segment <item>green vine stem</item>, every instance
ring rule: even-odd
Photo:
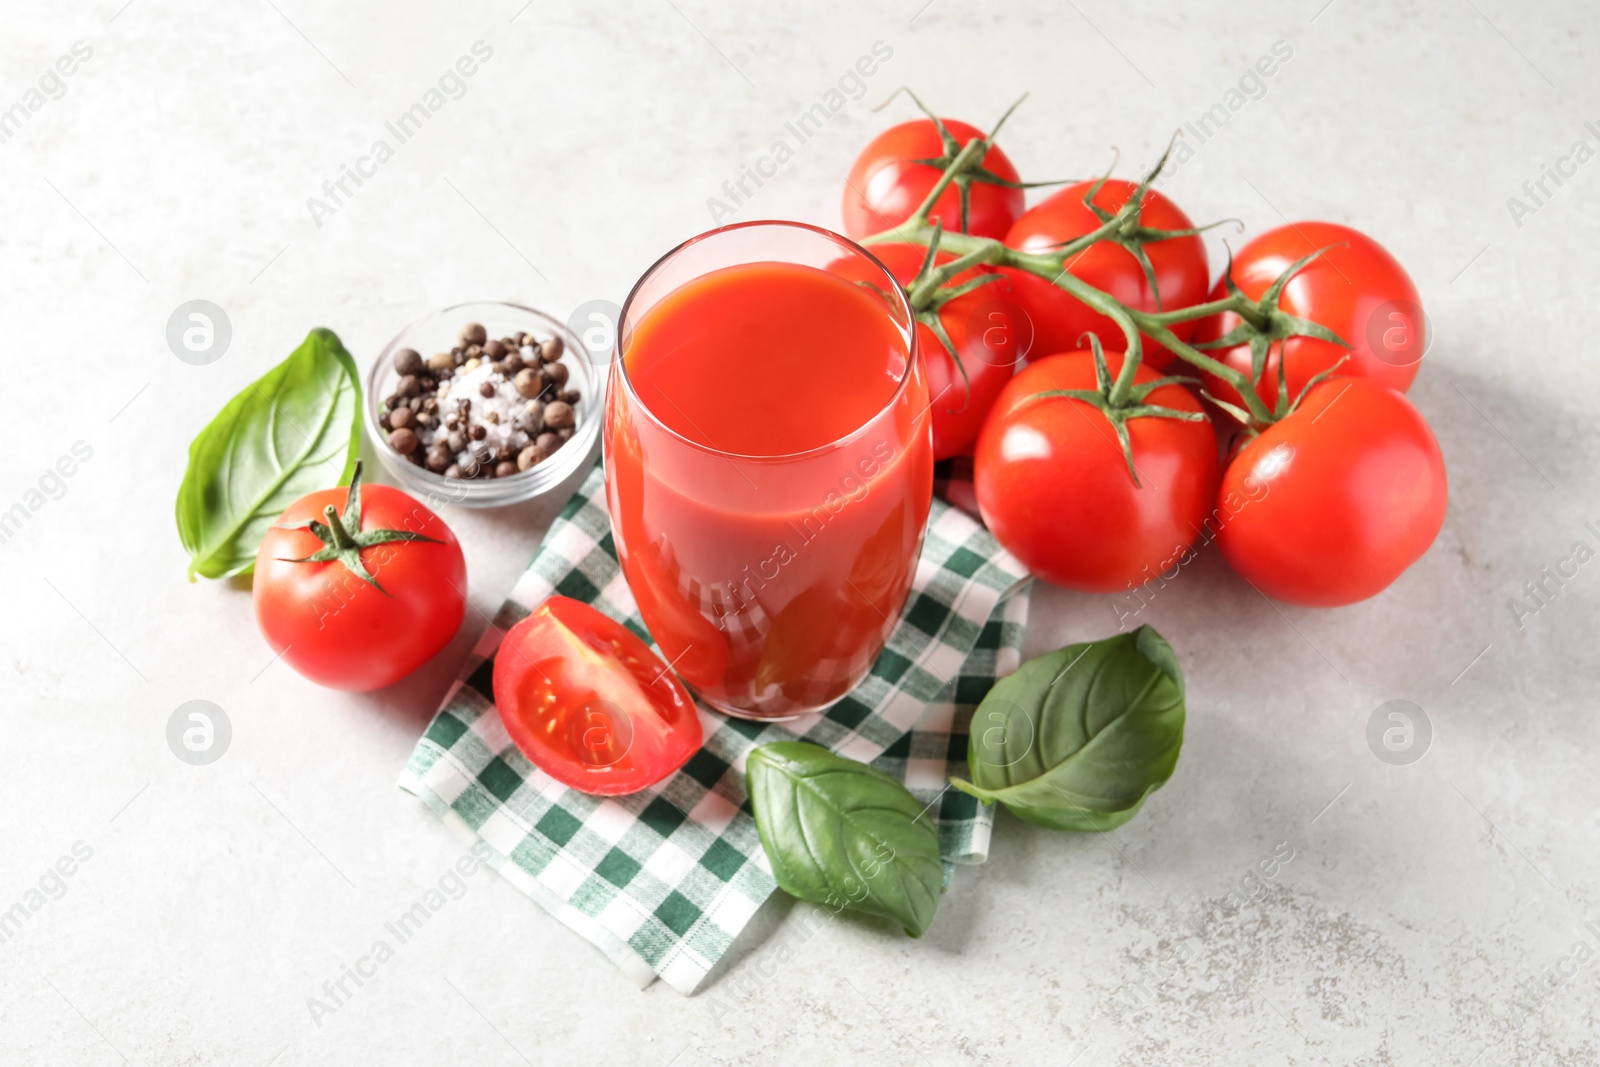
[[[1195,368],[1231,384],[1245,406],[1246,422],[1254,428],[1268,426],[1288,413],[1283,403],[1272,409],[1255,392],[1265,358],[1254,359],[1253,374],[1249,376],[1179,339],[1169,327],[1231,310],[1243,323],[1224,340],[1231,344],[1250,342],[1254,351],[1293,336],[1315,336],[1348,347],[1342,339],[1317,324],[1288,315],[1276,307],[1286,281],[1321,253],[1322,249],[1292,266],[1259,301],[1250,299],[1230,283],[1227,297],[1169,311],[1145,312],[1130,308],[1105,292],[1077,278],[1066,268],[1073,258],[1098,241],[1115,240],[1138,227],[1137,216],[1148,189],[1167,161],[1166,153],[1138,185],[1130,200],[1095,229],[1046,253],[1024,252],[1007,247],[997,239],[947,231],[928,220],[935,203],[954,181],[979,167],[991,144],[988,138],[973,138],[956,153],[915,213],[901,225],[863,239],[861,244],[910,243],[953,254],[954,260],[935,266],[932,253],[923,273],[906,289],[914,312],[924,310],[937,301],[940,288],[962,271],[981,265],[1019,269],[1044,279],[1116,323],[1126,337],[1126,354],[1116,379],[1105,396],[1106,404],[1119,408],[1129,405],[1146,335]],[[1193,231],[1150,235],[1146,230],[1146,241],[1187,234]]]

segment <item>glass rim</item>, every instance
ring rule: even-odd
[[[710,456],[749,463],[773,463],[792,462],[816,456],[849,445],[900,402],[910,381],[916,376],[915,364],[918,358],[915,316],[904,288],[881,261],[868,249],[842,234],[808,223],[793,220],[765,219],[735,223],[705,231],[678,244],[654,261],[633,285],[619,312],[615,340],[613,374],[621,380],[630,402],[650,420],[653,425],[683,444]],[[858,426],[835,440],[796,452],[777,454],[750,454],[722,450],[687,437],[662,420],[639,395],[628,373],[623,352],[623,342],[630,311],[643,286],[667,263],[687,248],[721,234],[754,227],[785,228],[810,232],[831,241],[847,252],[858,254],[880,273],[905,319],[904,326],[891,313],[890,318],[906,342],[907,364],[891,396]]]

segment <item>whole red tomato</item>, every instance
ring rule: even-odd
[[[842,208],[845,233],[855,241],[891,228],[911,217],[941,176],[942,168],[915,161],[942,158],[947,150],[932,119],[919,119],[896,125],[872,140],[854,162],[846,180]],[[1025,200],[1023,190],[974,179],[970,184],[967,218],[963,227],[960,194],[954,182],[940,195],[929,218],[941,222],[945,230],[999,239],[1023,211]],[[982,166],[995,177],[1017,183],[1018,172],[998,146],[989,147]],[[942,119],[943,125],[961,147],[984,132],[960,120]]]
[[[1265,595],[1303,606],[1337,606],[1369,598],[1388,586],[1429,548],[1441,527],[1447,507],[1446,471],[1438,443],[1425,420],[1402,394],[1366,379],[1331,378],[1314,386],[1297,409],[1242,447],[1226,467],[1219,495],[1219,548],[1232,567]]]
[[[1209,422],[1145,416],[1127,422],[1133,461],[1141,483],[1136,486],[1106,414],[1076,397],[1035,397],[1048,390],[1097,388],[1092,352],[1051,355],[1022,369],[1003,389],[978,440],[975,457],[975,488],[981,516],[999,542],[1038,576],[1064,587],[1093,592],[1120,591],[1154,577],[1184,555],[1202,529],[1215,500],[1218,476],[1216,438]],[[1199,402],[1182,385],[1170,384],[1153,389],[1143,402],[1190,412],[1202,411]],[[1160,376],[1143,364],[1135,374],[1140,385]],[[1121,354],[1106,354],[1112,375],[1121,368]]]
[[[466,568],[460,545],[447,525],[433,512],[400,490],[381,484],[361,486],[359,465],[350,487],[310,493],[289,506],[263,539],[254,567],[253,602],[259,629],[273,650],[301,675],[323,686],[352,692],[384,688],[412,673],[444,647],[460,628],[466,604]]]
[[[1353,347],[1348,349],[1318,338],[1298,336],[1273,345],[1256,391],[1270,408],[1277,401],[1279,366],[1288,366],[1288,395],[1292,401],[1311,378],[1349,355],[1336,372],[1341,376],[1361,378],[1404,392],[1414,380],[1426,345],[1426,322],[1416,288],[1402,266],[1377,242],[1350,227],[1324,222],[1298,222],[1267,231],[1247,243],[1233,258],[1232,276],[1239,289],[1251,299],[1260,299],[1276,279],[1298,260],[1320,249],[1327,249],[1289,281],[1278,302],[1281,310],[1327,327]],[[1218,339],[1239,325],[1238,316],[1229,313],[1204,320],[1195,334],[1196,343]],[[1252,356],[1247,344],[1206,353],[1249,376]],[[1238,403],[1236,390],[1213,375],[1203,375],[1208,390],[1220,399]],[[1221,280],[1210,296],[1219,299],[1228,295]]]
[[[1128,248],[1111,241],[1098,241],[1072,259],[1066,266],[1072,275],[1141,312],[1171,311],[1198,303],[1205,297],[1210,279],[1203,239],[1196,235],[1146,242],[1143,247],[1153,269],[1157,289],[1153,290],[1137,258]],[[1031,319],[1034,339],[1030,354],[1040,356],[1079,349],[1085,332],[1094,333],[1108,350],[1124,351],[1127,340],[1119,326],[1047,280],[1026,271],[1008,268],[1002,270],[1012,281],[1016,298]],[[1004,236],[1004,244],[1022,252],[1047,253],[1102,226],[1102,221],[1083,203],[1094,182],[1080,182],[1055,192],[1022,215]],[[1139,212],[1142,227],[1165,231],[1191,229],[1194,224],[1178,206],[1158,191],[1148,190]],[[1113,214],[1130,201],[1137,184],[1108,179],[1092,199],[1095,205]],[[1174,358],[1166,349],[1145,338],[1144,362],[1160,370],[1170,366]],[[1169,327],[1180,340],[1189,340],[1197,325],[1188,321]]]
[[[937,314],[962,363],[960,367],[931,327],[921,323],[917,325],[918,345],[927,372],[934,455],[940,461],[970,448],[997,396],[1015,371],[1019,350],[1016,305],[1006,298],[1007,282],[998,279],[942,304]],[[914,281],[927,252],[922,247],[908,244],[880,244],[870,249],[904,287]],[[975,267],[956,276],[950,284],[959,285],[991,272]],[[948,262],[951,256],[940,255],[939,262]]]
[[[567,786],[592,794],[617,795],[636,792],[658,782],[679,769],[702,744],[702,730],[693,702],[681,681],[631,630],[585,603],[553,595],[506,633],[496,654],[493,671],[494,698],[509,736],[529,761]]]

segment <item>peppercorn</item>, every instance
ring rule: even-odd
[[[563,400],[556,400],[546,405],[544,411],[544,423],[548,428],[556,430],[575,426],[575,413],[571,404]]]
[[[404,375],[416,375],[422,373],[424,366],[421,355],[414,349],[410,348],[402,348],[393,355],[393,364],[397,373]]]
[[[540,371],[532,368],[524,368],[515,375],[514,384],[519,394],[530,399],[538,397],[543,389],[544,385],[543,377]]]

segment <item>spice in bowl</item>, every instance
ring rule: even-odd
[[[498,339],[488,338],[484,325],[470,322],[461,329],[456,346],[426,358],[413,348],[402,348],[392,356],[397,379],[393,393],[383,401],[378,421],[388,446],[412,463],[451,479],[505,478],[527,470],[545,460],[570,439],[577,424],[578,389],[568,387],[570,372],[563,360],[565,344],[558,334],[543,338],[524,332]]]

